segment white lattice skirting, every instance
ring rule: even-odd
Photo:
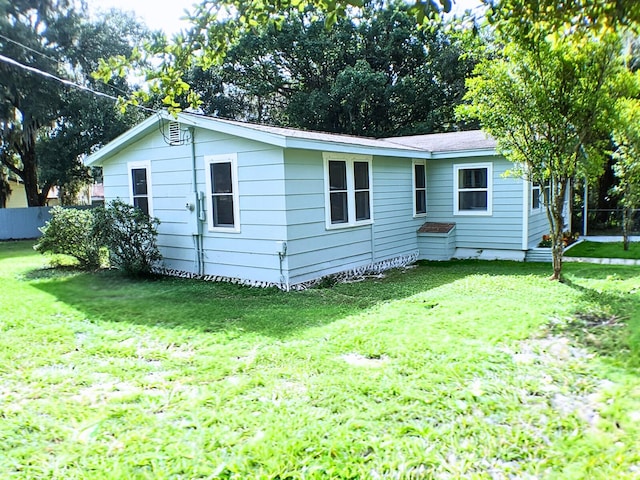
[[[317,285],[323,282],[327,279],[331,279],[336,282],[344,282],[368,275],[375,275],[390,269],[398,268],[402,268],[414,263],[418,260],[418,251],[413,253],[354,268],[316,279],[291,285],[286,283],[259,281],[216,275],[201,275],[194,273],[175,269],[161,268],[155,270],[155,273],[179,278],[196,279],[215,282],[224,282],[253,287],[265,288],[274,287],[284,291],[289,291],[293,290],[300,291]]]

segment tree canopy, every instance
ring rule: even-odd
[[[133,111],[124,116],[114,111],[113,101],[73,87],[70,83],[78,84],[85,88],[111,93],[118,92],[129,93],[125,79],[115,77],[106,86],[91,78],[90,73],[97,68],[99,58],[121,54],[130,55],[144,33],[143,29],[133,20],[113,11],[96,21],[90,21],[83,12],[64,0],[47,0],[35,3],[27,0],[0,3],[0,52],[4,58],[0,65],[0,127],[2,134],[0,146],[0,162],[24,181],[28,204],[32,206],[43,205],[50,187],[67,183],[86,175],[78,156],[113,138],[138,119],[137,112]]]
[[[584,7],[575,5],[558,15],[547,15],[552,2],[529,2],[525,0],[505,0],[494,15],[497,40],[503,47],[503,53],[497,58],[481,62],[476,69],[475,76],[468,80],[467,105],[459,108],[461,115],[479,120],[482,127],[496,138],[499,151],[516,165],[513,169],[535,183],[546,185],[544,202],[549,220],[554,262],[553,278],[560,279],[562,264],[564,208],[571,182],[578,175],[596,176],[601,173],[616,118],[616,102],[629,93],[629,73],[622,60],[620,31],[609,28],[612,23],[602,20],[593,20],[598,9],[586,1]],[[627,17],[616,17],[618,23]]]
[[[229,51],[246,33],[265,26],[279,27],[292,17],[310,9],[322,12],[325,24],[330,26],[368,6],[382,7],[388,3],[381,0],[280,0],[270,2],[239,0],[200,0],[188,16],[191,26],[188,32],[183,32],[170,39],[160,35],[130,56],[117,56],[105,60],[96,75],[106,81],[115,73],[124,76],[142,62],[153,58],[153,68],[143,69],[149,90],[141,89],[124,103],[133,104],[148,100],[149,94],[160,96],[165,107],[172,111],[181,109],[180,97],[188,97],[191,105],[196,106],[199,100],[186,80],[184,73],[197,66],[206,72],[212,65],[220,63]],[[487,16],[491,23],[505,33],[511,29],[511,34],[526,38],[533,24],[551,31],[572,30],[576,28],[601,33],[614,31],[619,27],[636,26],[640,20],[640,3],[635,0],[582,0],[578,2],[570,0],[480,0],[487,9]],[[412,0],[403,4],[416,25],[423,26],[443,12],[450,12],[455,0]]]
[[[322,12],[308,11],[288,17],[279,27],[265,26],[243,35],[235,46],[231,47],[222,63],[205,70],[196,66],[184,77],[203,101],[200,107],[205,113],[237,119],[330,132],[375,136],[383,136],[451,130],[465,127],[454,118],[454,106],[460,103],[465,89],[464,80],[478,60],[473,55],[465,52],[468,38],[445,31],[443,24],[430,29],[419,29],[405,7],[395,4],[381,8],[365,8],[357,18],[342,17],[328,29]]]
[[[152,68],[142,68],[147,84],[147,89],[139,89],[124,104],[134,104],[147,101],[150,96],[160,96],[165,107],[172,111],[181,110],[181,98],[187,98],[190,105],[195,106],[201,101],[191,88],[184,74],[195,67],[208,71],[213,65],[220,64],[231,49],[249,34],[254,34],[262,28],[274,28],[278,30],[285,24],[302,13],[312,11],[321,13],[324,26],[328,28],[346,18],[359,15],[363,8],[374,8],[381,9],[388,3],[381,0],[279,0],[272,2],[262,2],[239,0],[205,0],[194,5],[194,11],[187,16],[192,26],[188,31],[179,33],[170,39],[162,35],[157,35],[130,56],[121,55],[104,59],[95,77],[108,81],[115,74],[126,77],[132,70],[140,71],[140,62],[152,64]],[[419,27],[439,12],[450,12],[452,4],[450,0],[415,0],[408,3],[402,2],[414,25]]]

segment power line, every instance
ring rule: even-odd
[[[28,71],[57,81],[65,85],[80,89],[86,91],[95,95],[111,99],[118,102],[119,98],[93,89],[89,87],[75,83],[69,80],[61,78],[49,73],[21,63],[15,60],[0,54],[0,61],[23,69]],[[155,110],[141,105],[133,105],[140,109],[154,113],[159,113]]]
[[[54,58],[36,50],[24,44],[14,40],[4,35],[0,34],[0,38],[4,39],[12,43],[21,47],[26,50],[37,54],[45,58],[53,61],[59,64],[63,63],[58,59]],[[116,91],[124,95],[128,93],[119,88],[114,85],[108,85],[111,89]]]
[[[0,34],[0,38],[19,46],[25,49],[26,50],[39,55],[45,58],[53,61],[57,63],[61,63],[58,59],[54,58],[34,49],[17,41],[5,36],[5,35]]]

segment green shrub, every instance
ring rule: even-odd
[[[152,218],[137,208],[118,200],[114,200],[105,206],[94,209],[93,234],[100,244],[106,246],[109,252],[109,260],[111,265],[123,270],[127,274],[131,276],[143,276],[151,274],[162,258],[159,252],[156,241],[159,222],[158,218]]]
[[[81,268],[97,268],[99,264],[99,245],[92,234],[93,216],[91,210],[84,210],[64,208],[55,205],[50,212],[52,217],[40,230],[43,234],[34,247],[38,252],[44,253],[69,255],[77,259]]]

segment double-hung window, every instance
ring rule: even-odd
[[[130,196],[130,203],[137,208],[138,208],[146,214],[151,216],[153,214],[152,207],[151,180],[151,170],[149,161],[133,162],[128,163],[129,190]]]
[[[454,215],[492,215],[492,163],[484,163],[482,164],[462,164],[454,165]]]
[[[206,184],[207,190],[207,201],[209,213],[208,218],[209,231],[234,232],[240,232],[239,217],[239,207],[237,173],[237,154],[227,154],[225,155],[214,155],[205,157]]]
[[[326,220],[327,228],[335,228],[372,223],[372,204],[371,185],[372,181],[371,162],[371,156],[361,155],[351,155],[332,153],[324,153],[326,195]]]
[[[418,216],[425,215],[427,211],[426,202],[426,162],[423,160],[413,160],[413,179],[414,201],[414,216]]]

